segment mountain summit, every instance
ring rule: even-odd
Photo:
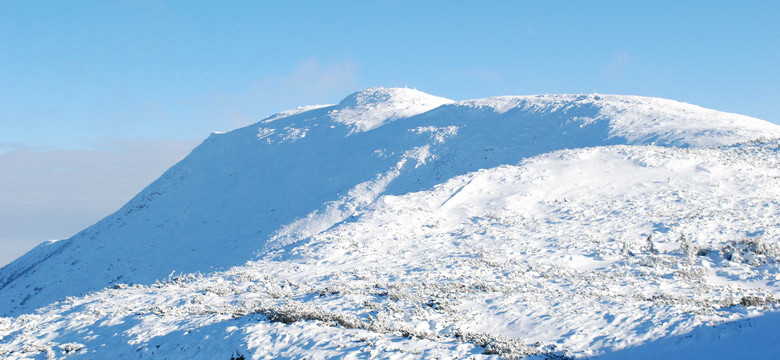
[[[426,189],[455,176],[504,164],[516,164],[525,158],[555,150],[619,144],[690,147],[717,146],[780,136],[780,127],[767,122],[668,100],[630,96],[592,95],[507,96],[455,102],[407,88],[374,88],[351,94],[336,105],[309,107],[274,115],[256,124],[222,134],[214,134],[115,213],[69,239],[44,243],[0,271],[0,313],[11,314],[28,311],[69,295],[78,295],[120,282],[148,284],[175,272],[208,272],[243,263],[271,246],[280,246],[328,229],[352,216],[384,194],[402,194]]]
[[[37,336],[32,326],[49,326],[64,337],[58,343],[76,343],[92,350],[99,341],[59,329],[62,325],[103,334],[96,324],[127,324],[112,356],[123,353],[127,342],[152,350],[155,335],[142,335],[134,323],[154,322],[152,314],[179,324],[162,332],[189,349],[202,347],[175,333],[198,329],[205,338],[223,338],[228,328],[241,328],[245,336],[214,351],[181,350],[189,356],[208,358],[238,349],[261,356],[308,356],[304,343],[281,344],[300,320],[335,324],[338,329],[315,328],[306,339],[370,337],[391,348],[398,333],[412,334],[408,344],[427,356],[476,353],[514,355],[596,354],[687,331],[707,322],[740,318],[727,307],[756,304],[772,306],[776,278],[778,212],[780,205],[777,158],[780,125],[664,99],[611,95],[506,96],[457,102],[410,89],[374,88],[354,93],[335,105],[308,106],[274,114],[252,125],[222,134],[214,134],[115,213],[69,239],[44,243],[0,270],[0,315],[18,316],[44,306],[41,317],[25,324],[0,321],[0,339],[16,331],[6,354],[17,354]],[[339,356],[370,346],[356,340],[354,345],[327,349]],[[88,324],[49,323],[50,319],[83,316],[93,320]],[[238,318],[237,322],[208,330],[207,325]],[[255,313],[267,328],[246,317]]]
[[[452,103],[452,100],[430,95],[420,91],[404,88],[374,88],[356,92],[343,99],[329,114],[331,119],[336,122],[352,126],[355,131],[366,131],[376,128],[396,119],[409,117],[420,114],[448,103]]]

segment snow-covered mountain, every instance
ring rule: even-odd
[[[212,136],[118,211],[70,239],[44,244],[0,270],[0,314],[13,317],[0,318],[0,356],[15,358],[40,356],[214,358],[440,357],[603,356],[647,356],[673,342],[678,354],[725,354],[739,341],[759,354],[771,354],[774,345],[757,341],[780,337],[780,331],[757,332],[771,326],[777,304],[780,245],[780,125],[663,99],[608,95],[509,96],[456,102],[414,90],[376,88],[354,93],[335,105],[308,106],[269,116],[255,125]],[[718,341],[727,332],[733,340]]]

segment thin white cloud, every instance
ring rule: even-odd
[[[464,72],[463,75],[467,79],[481,82],[493,85],[496,85],[505,83],[505,79],[502,75],[495,71],[484,69],[476,69]]]
[[[298,106],[331,103],[336,102],[351,93],[363,87],[358,78],[358,64],[350,60],[344,60],[333,62],[321,62],[313,57],[298,62],[289,72],[265,76],[250,82],[252,84],[244,91],[233,93],[223,93],[214,97],[218,114],[215,118],[221,119],[223,128],[218,130],[228,130],[243,126],[249,125],[275,112],[287,110]],[[203,101],[199,99],[194,105]]]
[[[608,80],[613,80],[618,79],[622,77],[627,73],[627,69],[630,65],[632,61],[632,57],[629,53],[621,51],[614,51],[609,61],[602,69],[602,73],[604,77]]]
[[[256,83],[255,87],[256,93],[261,98],[260,100],[271,105],[286,104],[290,106],[309,105],[319,102],[332,102],[345,96],[358,88],[360,84],[357,77],[358,63],[348,60],[332,63],[322,63],[315,59],[309,58],[299,62],[291,73],[282,75],[270,76]]]
[[[16,144],[0,144],[0,181],[0,267],[42,241],[69,237],[113,212],[188,153],[200,141],[173,141],[169,140],[149,141],[118,140],[104,143],[97,150],[40,150]]]

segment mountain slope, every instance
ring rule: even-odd
[[[175,272],[206,273],[247,262],[258,254],[300,241],[341,224],[373,204],[382,195],[400,195],[430,188],[453,177],[504,164],[516,164],[526,158],[556,150],[618,144],[693,147],[709,147],[780,136],[778,126],[755,119],[661,99],[624,96],[566,95],[503,97],[455,102],[408,89],[376,89],[354,93],[336,105],[303,108],[271,116],[260,123],[223,134],[214,134],[188,156],[115,213],[72,238],[40,247],[0,270],[0,314],[20,314],[69,296],[77,296],[118,283],[150,284]]]
[[[334,227],[263,254],[249,264],[206,275],[178,275],[151,286],[123,285],[52,305],[35,314],[0,319],[0,355],[10,359],[38,357],[129,358],[211,359],[244,356],[248,358],[454,358],[656,358],[661,354],[670,359],[707,358],[713,354],[761,358],[774,358],[779,335],[774,326],[780,293],[780,145],[776,140],[712,148],[668,148],[656,146],[607,146],[557,151],[529,158],[516,165],[502,165],[457,176],[427,190],[396,195],[384,195]]]

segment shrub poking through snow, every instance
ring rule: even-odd
[[[743,296],[740,300],[739,304],[745,307],[750,307],[763,306],[771,304],[777,301],[770,295],[768,296]]]
[[[59,347],[61,350],[63,354],[68,355],[74,354],[79,352],[80,351],[85,347],[84,345],[79,343],[71,342],[72,343],[67,343],[59,345]]]
[[[738,263],[744,263],[756,267],[765,264],[774,264],[779,262],[780,251],[776,245],[768,243],[760,236],[754,237],[746,237],[739,240],[726,243],[721,249],[722,257],[726,260]]]
[[[656,247],[654,243],[652,234],[651,234],[647,236],[646,241],[646,245],[644,249],[646,251],[650,253],[651,254],[658,254],[659,252]]]
[[[694,255],[697,253],[693,246],[687,237],[686,238],[685,233],[681,234],[679,239],[680,243],[680,251],[684,258],[685,262],[689,264],[693,262]]]

